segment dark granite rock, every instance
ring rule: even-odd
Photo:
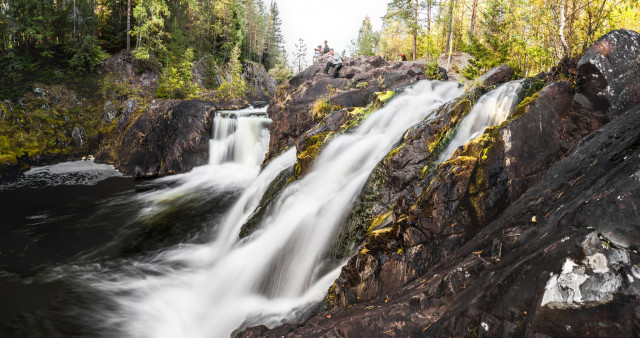
[[[505,64],[503,64],[490,70],[486,73],[479,77],[476,81],[478,84],[486,87],[490,87],[513,79],[515,75],[515,71],[510,67]]]
[[[332,308],[311,318],[303,324],[285,324],[270,331],[263,327],[246,329],[240,336],[425,336],[633,336],[639,331],[640,313],[640,256],[637,252],[640,240],[637,224],[640,214],[640,156],[640,112],[638,95],[632,94],[640,84],[637,71],[638,33],[625,31],[614,31],[596,42],[578,64],[576,87],[566,82],[552,83],[522,104],[511,119],[457,150],[451,159],[434,168],[428,165],[429,153],[436,152],[447,130],[453,126],[455,106],[443,107],[437,124],[420,123],[406,135],[402,146],[389,154],[373,173],[360,199],[371,203],[360,211],[371,225],[363,246],[347,264],[331,289],[328,300]]]
[[[344,308],[336,308],[313,317],[303,324],[286,324],[271,330],[261,327],[245,330],[238,337],[322,336],[331,337],[378,336],[382,333],[391,336],[565,336],[632,336],[638,331],[640,284],[639,256],[636,251],[640,241],[637,225],[640,187],[640,157],[630,155],[640,151],[640,110],[634,109],[622,115],[601,129],[569,156],[553,165],[542,179],[512,204],[496,219],[482,229],[454,252],[435,262],[428,272],[404,286],[385,293],[380,297]],[[378,260],[373,260],[364,268],[375,266]]]
[[[208,162],[210,131],[211,133],[211,115],[216,105],[211,102],[195,100],[155,100],[150,104],[125,132],[115,165],[123,172],[138,177],[152,177],[189,171],[196,166],[202,165]]]
[[[280,153],[287,147],[298,143],[300,137],[317,123],[313,120],[313,105],[317,100],[330,97],[332,104],[344,107],[364,107],[373,100],[375,92],[398,89],[412,84],[419,80],[428,78],[425,74],[426,61],[404,62],[387,62],[379,56],[369,57],[345,58],[339,77],[335,79],[322,72],[326,63],[326,58],[320,58],[314,64],[295,76],[286,84],[278,88],[268,109],[268,114],[272,118],[270,148],[267,160]]]

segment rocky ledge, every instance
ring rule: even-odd
[[[387,62],[381,56],[369,57],[345,58],[339,78],[334,78],[322,72],[326,63],[326,59],[320,59],[311,66],[291,79],[288,83],[279,87],[268,109],[268,114],[273,120],[269,150],[267,156],[268,160],[288,147],[301,142],[303,134],[318,123],[318,111],[322,109],[321,105],[329,106],[329,111],[350,107],[364,107],[373,101],[375,92],[394,90],[411,85],[419,80],[437,78],[445,80],[447,75],[442,68],[431,72],[427,71],[428,64],[424,61],[406,62]]]
[[[526,93],[514,114],[503,124],[487,129],[484,134],[456,150],[452,157],[439,165],[433,161],[449,140],[447,136],[483,92],[492,88],[474,88],[457,100],[440,108],[436,121],[417,124],[375,169],[345,224],[342,238],[362,238],[363,244],[351,250],[346,239],[333,250],[333,255],[351,257],[327,295],[327,310],[300,324],[286,324],[270,330],[263,326],[247,329],[238,336],[326,336],[330,337],[381,336],[627,336],[637,334],[640,317],[640,264],[638,223],[640,202],[640,94],[640,33],[618,30],[601,37],[577,63],[575,80],[546,83],[536,79],[525,79]]]
[[[209,142],[211,130],[212,116],[216,106],[213,102],[196,100],[154,100],[138,116],[124,115],[119,122],[117,128],[122,137],[115,149],[114,161],[117,168],[124,173],[138,177],[150,177],[161,176],[189,171],[194,167],[208,163]],[[110,152],[102,152],[97,160],[109,160]]]

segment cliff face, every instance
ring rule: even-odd
[[[347,220],[339,243],[332,253],[337,257],[352,256],[349,244],[360,239],[364,242],[344,267],[327,298],[329,309],[301,324],[287,324],[268,331],[264,326],[248,329],[240,336],[377,336],[383,333],[392,336],[486,336],[583,335],[626,336],[638,332],[640,283],[640,257],[636,251],[640,241],[637,223],[639,218],[640,146],[640,33],[619,30],[600,38],[578,62],[575,80],[546,83],[536,79],[525,79],[525,95],[512,117],[457,150],[451,158],[439,165],[434,162],[453,129],[482,93],[510,77],[488,74],[482,83],[457,100],[441,107],[436,120],[417,124],[374,171]]]

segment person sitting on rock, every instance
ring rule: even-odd
[[[329,69],[334,66],[333,78],[337,78],[338,77],[338,73],[342,67],[342,60],[339,54],[335,53],[333,49],[332,48],[329,52],[330,58],[325,67],[324,72],[324,73],[328,74]]]
[[[406,55],[404,54],[399,55],[401,56],[401,61],[407,61]]]
[[[323,55],[329,53],[330,51],[330,49],[328,45],[326,39],[324,42],[324,47],[322,53]]]

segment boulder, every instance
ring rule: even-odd
[[[209,141],[211,129],[211,115],[215,109],[214,102],[195,100],[154,100],[131,125],[124,133],[121,145],[117,155],[116,167],[124,173],[138,177],[152,177],[189,171],[194,167],[208,163],[209,151]]]
[[[501,83],[508,81],[514,78],[515,72],[512,68],[505,64],[503,64],[490,70],[476,79],[476,82],[480,85],[486,87],[490,87],[495,85]]]
[[[601,116],[605,123],[612,117],[618,115],[632,107],[640,104],[640,34],[636,32],[627,30],[615,30],[603,36],[595,42],[578,62],[577,66],[576,89],[576,96],[574,100],[575,110],[582,111]]]

